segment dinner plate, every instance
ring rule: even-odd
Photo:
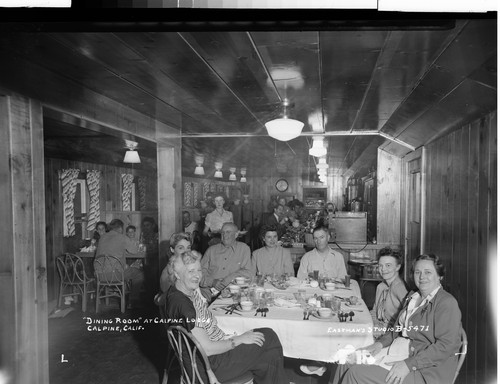
[[[361,302],[357,302],[356,304],[352,304],[347,302],[345,304],[346,306],[350,306],[354,307],[361,306]]]
[[[312,316],[320,320],[329,321],[333,320],[335,318],[335,314],[331,313],[330,316],[326,317],[322,317],[316,312],[311,312]]]

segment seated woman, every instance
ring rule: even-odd
[[[404,299],[408,292],[406,284],[399,275],[402,263],[402,256],[400,252],[389,248],[384,248],[379,251],[378,258],[378,268],[383,280],[376,288],[375,304],[373,308],[370,312],[374,323],[374,337],[377,337],[385,333],[385,329],[392,327],[402,307]]]
[[[277,274],[279,276],[286,274],[290,276],[294,276],[294,270],[290,250],[281,246],[278,241],[278,230],[276,226],[268,225],[264,225],[261,231],[260,235],[264,242],[265,246],[254,251],[252,255],[252,266],[255,273],[265,275]]]
[[[409,294],[392,331],[386,333],[373,344],[365,348],[376,360],[370,365],[338,365],[332,383],[378,383],[382,384],[389,383],[403,384],[416,383],[452,383],[457,366],[458,358],[456,354],[460,348],[461,313],[456,299],[442,288],[441,281],[444,275],[444,267],[438,257],[432,254],[425,254],[417,257],[413,265],[413,275],[418,291]]]
[[[167,252],[167,266],[163,270],[161,274],[160,281],[160,288],[162,292],[166,292],[170,286],[168,263],[171,257],[180,256],[186,252],[191,250],[191,239],[190,234],[182,232],[178,232],[171,235],[169,242],[169,249]]]
[[[289,383],[284,367],[283,353],[281,343],[273,330],[266,328],[251,330],[239,335],[227,335],[218,327],[216,319],[208,308],[206,300],[200,292],[199,285],[202,275],[200,260],[201,256],[197,251],[188,251],[181,254],[172,256],[168,264],[169,277],[172,283],[166,295],[166,316],[178,324],[182,323],[183,327],[190,331],[206,352],[215,375],[220,382],[228,381],[249,371],[253,374],[255,383]]]

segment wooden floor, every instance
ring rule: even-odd
[[[79,306],[75,305],[75,309],[63,318],[49,318],[49,371],[51,384],[155,384],[160,383],[166,355],[166,345],[162,325],[145,322],[159,317],[156,306],[134,310],[127,310],[126,314],[121,314],[116,303],[111,303],[97,316],[93,310],[84,313],[79,310]],[[308,376],[300,372],[299,367],[302,361],[286,358],[285,367],[291,382],[298,384],[324,384],[328,382],[329,370],[322,377]],[[125,331],[123,322],[137,320],[140,324],[128,324],[134,329]],[[122,332],[102,328],[106,327],[116,327],[121,326]],[[103,322],[107,320],[108,324],[97,324],[98,321]],[[95,328],[91,327],[102,327],[100,332]]]

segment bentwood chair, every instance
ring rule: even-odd
[[[162,384],[168,384],[168,373],[172,365],[174,358],[177,358],[181,371],[181,384],[213,384],[220,383],[211,368],[210,363],[206,354],[201,346],[194,336],[184,328],[180,326],[171,326],[167,323],[164,323],[170,347],[171,347],[167,354],[166,364]],[[238,377],[221,384],[253,384],[253,378],[252,373],[248,372]],[[165,308],[167,304],[165,293],[155,295],[155,304],[159,306],[160,315],[162,319],[167,319]]]
[[[96,313],[99,313],[100,303],[101,299],[105,299],[106,305],[109,305],[109,298],[119,298],[121,312],[124,313],[126,308],[126,296],[129,292],[128,287],[129,285],[124,276],[125,267],[119,258],[109,255],[98,255],[94,261],[94,269],[97,282],[96,295]]]
[[[462,344],[460,349],[460,353],[457,367],[453,381],[454,384],[459,374],[461,368],[463,364],[466,357],[467,351],[468,342],[467,337],[465,330],[461,327],[461,340]]]
[[[203,384],[208,383],[213,384],[220,383],[212,370],[207,356],[203,349],[195,337],[182,326],[170,326],[167,330],[168,339],[173,349],[181,367],[181,383],[186,384]],[[248,371],[247,373],[230,381],[221,384],[249,384],[253,383],[253,375]]]
[[[56,263],[60,279],[58,302],[58,307],[62,306],[62,299],[69,296],[73,297],[78,295],[82,297],[82,311],[86,313],[88,299],[88,295],[95,292],[95,279],[87,276],[84,264],[82,260],[79,256],[69,253],[65,254],[60,256],[56,259]]]

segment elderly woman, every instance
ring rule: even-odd
[[[432,254],[425,254],[417,257],[413,265],[413,275],[418,291],[409,294],[395,324],[394,329],[384,335],[373,344],[365,349],[375,357],[374,365],[339,365],[334,378],[333,383],[378,383],[383,384],[436,383],[452,383],[457,366],[458,357],[456,354],[460,347],[461,313],[456,299],[442,288],[441,281],[444,275],[444,267],[438,257]]]
[[[168,261],[171,258],[175,256],[180,256],[186,252],[191,250],[191,239],[190,234],[182,232],[171,234],[169,242],[170,248],[167,254],[167,266],[163,270],[161,274],[160,281],[160,288],[162,292],[166,292],[168,289],[171,283],[169,280]]]
[[[377,337],[384,333],[387,328],[393,325],[402,307],[404,299],[408,292],[406,284],[400,277],[400,271],[402,263],[402,256],[400,252],[389,248],[384,248],[379,251],[378,258],[378,268],[383,280],[376,288],[375,303],[371,313],[374,324],[374,337]]]
[[[265,246],[254,251],[252,255],[252,265],[253,269],[257,274],[268,275],[276,274],[280,276],[286,273],[290,276],[294,276],[294,270],[290,250],[281,246],[278,241],[278,227],[270,225],[265,225],[262,229],[260,235],[264,242]]]
[[[166,313],[167,317],[177,323],[181,323],[197,340],[202,346],[208,357],[216,377],[221,382],[228,381],[249,371],[253,374],[255,383],[289,383],[283,364],[283,353],[281,343],[273,330],[266,328],[248,331],[240,335],[227,335],[218,327],[216,319],[208,308],[206,300],[200,292],[199,285],[202,274],[200,261],[201,255],[195,251],[188,251],[181,254],[173,254],[167,266],[172,284],[167,293],[166,303],[167,301]]]

